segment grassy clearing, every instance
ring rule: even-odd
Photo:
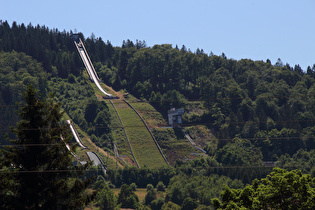
[[[130,141],[131,146],[135,156],[141,168],[142,167],[146,166],[150,168],[158,168],[166,165],[166,164],[157,147],[149,132],[142,121],[139,117],[127,104],[120,100],[113,101],[125,128],[128,137]]]
[[[217,141],[215,136],[212,133],[210,129],[203,125],[195,125],[197,126],[193,126],[187,127],[185,128],[185,132],[189,134],[193,140],[198,146],[202,148],[206,146],[206,145],[215,141]]]
[[[133,192],[135,192],[135,193],[138,197],[140,202],[143,202],[146,194],[147,194],[146,188],[137,188],[137,190]],[[112,189],[114,192],[114,194],[118,196],[119,192],[120,192],[120,188],[116,188]]]
[[[147,192],[146,188],[137,188],[137,191],[136,189],[135,193],[138,197],[140,202],[144,202],[145,194],[146,196]],[[166,194],[165,192],[158,191],[157,194],[158,199],[160,197],[165,198]],[[119,192],[120,192],[120,188],[111,189],[115,192],[113,193],[118,196]]]
[[[152,105],[147,102],[135,102],[130,104],[138,111],[141,116],[145,121],[149,127],[156,127],[167,124],[167,120],[162,116],[162,114],[157,111],[156,110]]]
[[[153,134],[161,147],[163,152],[167,158],[170,164],[173,165],[175,164],[176,160],[182,160],[193,159],[192,153],[200,153],[199,151],[192,146],[184,136],[182,131],[178,128],[177,129],[169,128],[156,128],[152,130]]]
[[[109,100],[103,98],[104,94],[99,90],[95,84],[95,83],[90,80],[89,81],[89,83],[93,89],[95,94],[99,101],[104,101],[108,107],[111,114],[111,125],[108,126],[111,128],[111,132],[115,141],[113,142],[115,143],[117,147],[118,153],[120,156],[126,156],[128,160],[128,158],[133,160],[130,150],[128,146],[127,141],[126,139],[118,117],[113,106],[111,104]],[[116,92],[110,88],[108,88],[105,84],[101,83],[100,84],[103,88],[103,89],[114,96],[116,96]],[[83,73],[86,78],[89,79],[89,78],[88,74],[85,70]],[[121,162],[125,165],[129,165],[127,161],[118,160]],[[111,155],[115,156],[114,151],[111,151],[114,153]],[[88,135],[86,135],[86,138],[88,138]]]
[[[141,168],[142,167],[146,166],[150,168],[157,168],[161,167],[166,166],[166,162],[165,162],[156,145],[149,132],[146,128],[144,124],[137,114],[126,104],[121,100],[112,100],[116,108],[125,128],[128,137],[134,154]],[[125,155],[133,160],[133,159],[122,128],[118,118],[115,113],[115,111],[109,103],[110,102],[106,102],[112,114],[112,133],[116,143],[119,155]],[[143,114],[149,122],[150,118],[151,119],[150,123],[154,125],[154,124],[158,124],[163,121],[163,117],[149,104],[145,104],[137,107],[141,110],[149,110],[155,112],[155,116],[151,116],[148,114]],[[101,100],[105,100],[100,96],[104,95],[98,89],[95,84],[91,82],[91,85],[96,95]],[[138,100],[131,95],[127,97],[134,102]],[[107,92],[108,90],[105,85],[101,84]],[[88,77],[87,73],[83,72],[85,76]],[[116,94],[110,91],[111,94],[116,95]],[[158,120],[151,120],[156,119]]]
[[[109,111],[111,114],[111,125],[110,125],[112,133],[114,139],[114,143],[116,144],[119,155],[126,155],[131,159],[133,159],[132,155],[129,148],[123,129],[120,127],[122,126],[117,115],[115,110],[111,103],[107,100],[106,99],[106,103],[109,109]]]

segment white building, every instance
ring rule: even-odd
[[[183,108],[177,109],[173,108],[169,110],[168,111],[168,121],[169,125],[173,126],[175,125],[182,124],[182,115],[184,114],[184,110]]]

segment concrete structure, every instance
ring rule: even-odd
[[[174,126],[179,125],[177,124],[182,124],[182,116],[184,113],[184,109],[182,108],[177,109],[173,108],[168,111],[168,121],[169,125]]]
[[[72,38],[82,60],[85,66],[90,78],[96,85],[101,92],[105,94],[105,96],[109,98],[113,98],[113,96],[105,91],[101,86],[99,82],[100,80],[97,74],[90,58],[86,50],[82,41],[77,34],[74,34]]]

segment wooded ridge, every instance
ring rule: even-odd
[[[315,142],[315,64],[304,71],[299,65],[291,66],[282,62],[280,58],[274,65],[269,61],[254,61],[249,59],[233,60],[223,55],[205,54],[201,48],[193,52],[184,46],[179,47],[165,44],[148,47],[144,41],[123,41],[122,46],[118,47],[93,36],[85,38],[83,34],[79,33],[101,81],[126,97],[146,122],[171,167],[135,169],[127,161],[117,160],[127,168],[118,170],[113,160],[106,160],[108,172],[107,179],[117,186],[134,183],[142,187],[151,184],[157,185],[160,178],[169,188],[162,203],[172,202],[181,206],[195,203],[184,199],[189,197],[199,205],[211,205],[211,198],[218,197],[222,187],[215,192],[208,192],[203,187],[201,191],[212,196],[206,197],[194,196],[188,183],[182,180],[196,179],[209,183],[216,179],[232,188],[243,188],[243,183],[250,183],[256,178],[262,178],[272,171],[272,167],[277,166],[289,169],[299,169],[314,176],[315,168],[312,164]],[[10,144],[4,137],[6,132],[12,140],[15,136],[10,131],[10,126],[14,126],[20,119],[15,110],[19,107],[15,103],[23,101],[21,93],[31,83],[45,98],[53,91],[55,100],[60,102],[63,109],[84,135],[89,138],[98,146],[114,156],[114,143],[118,148],[120,155],[131,156],[116,113],[111,105],[96,92],[85,71],[72,39],[73,32],[60,31],[43,26],[18,25],[14,21],[11,27],[6,21],[0,21],[0,138],[2,146]],[[178,128],[167,127],[167,111],[171,108],[184,108],[183,124]],[[214,200],[216,208],[231,207],[230,200],[241,206],[240,199],[232,198],[224,200],[223,196],[229,193],[229,189],[225,189],[219,200]],[[125,129],[133,135],[139,135],[130,131],[138,129],[136,119],[127,119]],[[189,134],[195,144],[208,154],[203,154],[192,146],[184,135]],[[271,176],[283,176],[288,172],[275,169]],[[145,205],[159,206],[156,198]],[[235,190],[232,195],[239,196],[245,191]],[[214,174],[228,176],[232,179],[215,177]],[[172,193],[182,192],[181,200]],[[117,100],[112,104],[117,105],[123,102]],[[298,176],[300,172],[291,172]],[[260,182],[260,188],[266,183]]]

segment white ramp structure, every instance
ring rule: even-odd
[[[67,122],[69,125],[72,133],[75,138],[75,139],[79,145],[81,147],[85,149],[87,148],[81,141],[79,136],[76,130],[70,120],[67,120]]]
[[[86,152],[90,160],[91,161],[93,162],[93,166],[98,166],[100,165],[105,176],[106,174],[106,168],[103,163],[101,159],[99,157],[95,152]]]
[[[95,83],[99,90],[107,96],[107,97],[112,98],[113,96],[105,91],[101,86],[99,82],[99,78],[96,72],[88,54],[81,39],[79,38],[75,38],[74,41],[76,47],[85,66],[91,80]]]
[[[67,144],[62,136],[60,136],[62,140],[65,144],[67,149],[69,150],[67,151],[71,151],[70,152],[76,159],[80,159],[81,158],[77,156],[72,152],[70,147],[69,144]]]

